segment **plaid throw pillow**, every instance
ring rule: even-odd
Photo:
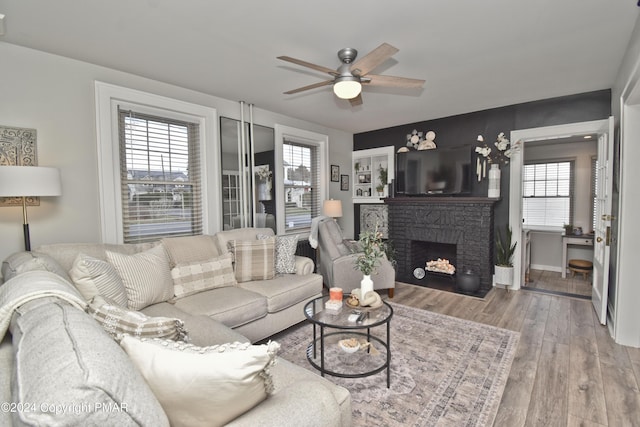
[[[176,318],[156,317],[150,317],[140,312],[132,311],[117,305],[112,301],[97,295],[90,302],[87,308],[87,312],[114,338],[124,334],[140,337],[151,338],[163,338],[182,341],[187,341],[187,334],[182,320]]]
[[[229,240],[228,247],[234,258],[235,262],[234,267],[236,279],[238,283],[256,280],[267,280],[272,279],[275,275],[275,238],[268,239],[249,241]]]
[[[232,254],[228,253],[204,262],[195,262],[176,265],[171,271],[174,284],[174,293],[177,298],[181,298],[190,295],[196,294],[205,290],[237,285],[232,263]]]

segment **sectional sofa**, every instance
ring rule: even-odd
[[[0,330],[4,337],[0,346],[0,371],[12,374],[0,376],[0,402],[12,402],[14,411],[0,411],[0,425],[136,425],[149,425],[320,426],[351,425],[351,403],[348,391],[315,374],[275,356],[278,345],[264,339],[304,320],[303,305],[322,294],[322,277],[314,273],[312,260],[294,255],[296,239],[277,236],[268,227],[222,231],[214,235],[167,239],[157,243],[112,245],[82,243],[45,245],[32,252],[18,252],[5,260],[1,269],[5,282],[0,288]],[[138,319],[135,327],[113,314],[124,312],[127,320]],[[126,336],[119,328],[129,328]],[[181,341],[186,331],[188,342]],[[167,334],[158,337],[158,329]],[[265,344],[251,345],[263,339]]]

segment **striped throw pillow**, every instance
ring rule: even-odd
[[[131,255],[127,255],[110,251],[106,251],[107,258],[117,271],[121,278],[127,291],[128,301],[128,307],[133,310],[139,310],[150,305],[168,300],[173,297],[173,283],[169,266],[169,260],[163,245],[157,245],[149,250]]]
[[[234,257],[235,262],[234,267],[236,280],[240,283],[255,280],[265,280],[272,279],[275,275],[275,238],[272,237],[268,239],[247,241],[233,240],[228,241],[228,247]]]
[[[118,273],[112,265],[106,261],[98,259],[80,252],[74,261],[72,268],[69,272],[69,275],[78,290],[87,301],[89,301],[98,294],[112,300],[118,305],[126,307],[128,302],[126,289]]]
[[[195,262],[180,264],[176,265],[171,271],[174,287],[174,295],[179,298],[198,293],[205,290],[236,285],[237,283],[233,269],[231,253],[227,253],[221,256],[202,262]]]
[[[187,334],[184,328],[184,324],[182,320],[176,318],[158,317],[150,317],[140,312],[134,311],[118,306],[112,301],[98,295],[91,300],[87,308],[87,313],[93,317],[112,337],[116,338],[120,335],[125,334],[143,338],[163,338],[180,341],[187,341]]]

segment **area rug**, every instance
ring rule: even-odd
[[[391,323],[391,388],[386,388],[386,370],[365,378],[342,378],[327,376],[329,380],[348,389],[351,393],[354,426],[491,426],[495,418],[519,339],[520,333],[392,303],[394,313]],[[307,347],[313,336],[312,324],[304,324],[275,338],[281,344],[280,357],[317,373],[306,358]],[[337,363],[369,364],[371,358],[385,358],[385,353],[374,350],[370,353],[361,350],[353,354],[340,352],[335,339],[325,345],[337,351],[327,351],[326,366],[333,366]],[[371,332],[384,338],[387,330],[379,326]]]

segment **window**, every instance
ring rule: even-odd
[[[319,157],[317,147],[293,142],[285,141],[283,145],[283,165],[285,208],[285,227],[287,232],[310,228],[312,218],[320,215],[320,201],[317,195],[319,187]]]
[[[322,201],[326,198],[329,183],[328,144],[328,136],[313,132],[275,124],[275,184],[279,190],[277,192],[277,211],[285,214],[276,216],[278,234],[296,234],[310,232],[311,220],[321,214]]]
[[[573,215],[573,161],[528,164],[524,165],[523,184],[523,209],[524,225],[531,227],[561,227],[565,224],[571,224]]]
[[[214,201],[220,200],[220,185],[215,150],[204,150],[216,140],[217,127],[216,110],[208,107],[101,82],[95,82],[96,119],[101,235],[102,243],[117,243],[156,240],[165,236],[206,233],[219,228],[221,217]],[[213,165],[205,168],[197,165]]]
[[[202,234],[202,213],[200,179],[199,132],[198,124],[162,117],[148,115],[128,110],[119,109],[120,175],[122,205],[123,241],[127,243],[149,241],[164,237]]]

